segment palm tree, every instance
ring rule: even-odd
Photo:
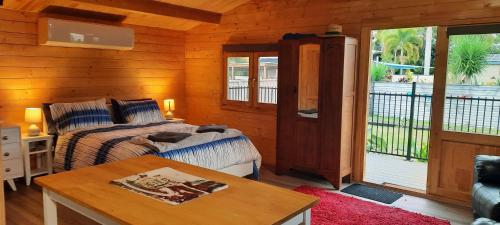
[[[381,40],[383,47],[383,60],[387,62],[392,62],[401,64],[410,63],[418,61],[419,57],[419,51],[423,44],[423,37],[420,36],[417,31],[417,28],[404,28],[398,29],[385,30],[379,33],[378,39]]]

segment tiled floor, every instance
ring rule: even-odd
[[[408,161],[402,157],[373,153],[366,153],[365,176],[364,180],[372,183],[384,185],[385,184],[392,184],[416,189],[425,190],[427,182],[427,163],[416,161],[418,160]]]

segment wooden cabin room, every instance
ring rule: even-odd
[[[415,225],[492,225],[500,223],[500,0],[97,0],[0,0],[0,150],[2,155],[0,176],[5,182],[0,188],[0,225],[82,225],[86,224],[189,225],[234,225],[370,225],[374,224]]]

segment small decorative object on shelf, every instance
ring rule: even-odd
[[[174,119],[173,111],[175,111],[175,103],[174,99],[165,99],[164,102],[164,109],[166,112],[165,117],[167,120],[171,120]]]
[[[25,171],[26,185],[30,185],[32,177],[43,174],[52,174],[53,170],[52,161],[52,152],[53,148],[52,143],[53,135],[41,134],[37,136],[31,136],[27,134],[22,136],[22,146],[24,161]],[[34,166],[32,168],[32,161],[34,162]]]
[[[38,136],[40,133],[40,129],[36,124],[41,122],[42,116],[41,112],[41,108],[26,108],[25,113],[25,121],[28,123],[30,123],[30,125],[28,129],[28,135],[31,136]]]

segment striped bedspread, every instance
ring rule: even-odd
[[[122,124],[103,127],[89,128],[73,131],[60,136],[57,141],[54,162],[54,171],[62,171],[91,166],[114,161],[150,154],[211,169],[219,170],[233,165],[254,162],[254,175],[257,175],[261,160],[261,156],[248,138],[235,129],[228,129],[223,133],[212,132],[200,134],[196,133],[197,126],[179,123],[171,123],[167,121],[142,125],[134,125]],[[193,135],[177,143],[155,143],[146,139],[147,135],[164,131],[190,133]]]

